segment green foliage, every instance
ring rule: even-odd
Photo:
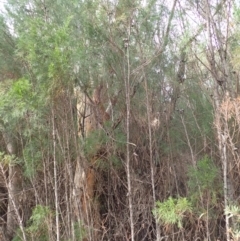
[[[26,232],[35,240],[41,241],[45,241],[49,240],[48,233],[48,228],[50,220],[53,214],[50,208],[45,206],[37,205],[34,209],[30,218],[28,227],[26,228]]]
[[[16,136],[19,135],[23,138],[22,141],[24,141],[24,146],[22,152],[25,166],[25,173],[27,177],[33,176],[36,171],[37,171],[41,164],[40,160],[41,160],[43,148],[45,147],[46,142],[46,138],[45,134],[49,128],[45,125],[44,112],[45,100],[38,96],[29,80],[25,78],[21,78],[16,81],[5,81],[0,84],[0,92],[1,96],[0,103],[0,113],[2,125],[1,127],[4,131],[8,131]]]
[[[206,156],[197,162],[197,168],[190,167],[187,174],[188,178],[189,197],[194,206],[195,212],[199,214],[207,213],[209,219],[216,219],[216,214],[213,208],[217,206],[219,202],[219,198],[221,198],[222,192],[222,183],[218,181],[219,170],[214,164],[212,160]]]
[[[240,50],[239,45],[240,33],[239,29],[240,23],[240,6],[235,5],[234,10],[233,18],[234,16],[233,22],[233,26],[234,26],[236,31],[234,33],[231,37],[230,41],[233,54],[232,57],[232,61],[233,67],[237,70],[239,69],[240,63]]]
[[[6,165],[9,166],[7,165],[12,165],[17,163],[17,159],[16,157],[12,155],[8,155],[2,152],[0,152],[0,164],[4,166]]]
[[[226,207],[224,211],[225,215],[229,216],[227,217],[230,218],[234,216],[238,217],[240,222],[240,208],[238,206],[234,205],[230,205]]]
[[[43,146],[40,145],[43,143],[39,143],[39,141],[35,139],[34,139],[26,143],[26,144],[23,151],[24,165],[24,172],[25,176],[29,178],[33,178],[37,171],[40,170],[41,170],[42,166],[43,153]]]
[[[0,79],[1,81],[7,78],[12,75],[18,76],[20,71],[19,68],[19,64],[14,54],[15,48],[15,41],[16,39],[12,36],[4,19],[0,14],[0,75],[1,73]]]
[[[199,187],[201,191],[208,190],[208,191],[212,190],[216,190],[216,179],[218,176],[219,171],[217,167],[214,165],[213,161],[206,156],[205,157],[197,162],[197,166],[196,168],[192,167],[189,168],[188,173],[188,179],[189,177],[188,186],[189,188],[191,193],[198,192]]]
[[[16,232],[16,233],[13,239],[11,240],[14,241],[22,241],[23,240],[22,233],[20,229],[19,228]]]
[[[86,237],[86,233],[87,234],[85,229],[82,223],[75,223],[74,226],[74,230],[76,239],[80,241],[81,241]]]
[[[10,91],[10,95],[18,100],[29,100],[31,98],[31,94],[30,89],[31,91],[31,85],[27,79],[22,78],[15,82],[13,84]]]
[[[190,111],[186,110],[185,113],[190,113],[190,114],[187,121],[191,121],[192,120],[197,121],[197,123],[192,122],[192,124],[191,129],[195,126],[193,135],[198,137],[207,136],[211,138],[213,134],[213,130],[212,126],[213,120],[213,107],[208,97],[209,93],[203,89],[200,91],[198,91],[199,87],[199,85],[191,83],[189,83],[188,96],[188,104],[190,108]],[[196,129],[197,125],[198,125],[200,129]]]
[[[27,240],[42,241],[50,241],[49,235],[48,230],[49,232],[49,226],[53,213],[50,208],[45,206],[37,205],[34,209],[28,223],[29,223],[27,227],[25,229]],[[17,233],[13,239],[13,241],[22,241],[23,239],[22,234],[20,229],[18,229]]]
[[[114,142],[116,149],[120,150],[118,151],[124,150],[126,143],[126,136],[122,129],[120,128],[118,128],[114,130],[114,140],[115,140]]]
[[[192,211],[192,207],[190,202],[185,198],[180,197],[180,198],[175,199],[171,197],[169,197],[166,201],[162,202],[156,201],[156,206],[153,210],[153,214],[158,223],[162,222],[164,226],[165,225],[172,225],[177,224],[179,228],[182,228],[182,221],[186,212],[190,212]]]
[[[240,210],[239,206],[233,205],[229,205],[225,208],[224,212],[227,217],[232,219],[232,226],[231,230],[229,230],[234,239],[234,240],[238,240],[240,237]]]
[[[1,92],[0,109],[1,121],[2,121],[4,125],[11,125],[13,126],[19,124],[20,121],[25,118],[28,111],[30,111],[34,110],[34,99],[31,85],[27,79],[22,78],[17,81],[13,82],[11,81],[7,81],[0,84],[0,94]]]
[[[26,176],[30,177],[34,175],[39,168],[41,164],[41,160],[43,148],[42,143],[45,143],[45,138],[39,139],[40,135],[43,137],[47,129],[47,126],[42,126],[44,119],[42,119],[42,108],[44,105],[44,100],[39,99],[34,90],[28,79],[22,78],[16,81],[5,81],[0,84],[0,91],[1,95],[0,104],[0,113],[2,125],[1,127],[4,131],[8,131],[12,133],[16,136],[20,134],[25,143],[23,150],[23,158],[18,158],[24,160],[25,172]]]
[[[116,168],[120,168],[122,167],[122,163],[120,159],[117,156],[113,155],[112,156],[108,156],[107,159],[107,160],[103,158],[101,158],[101,157],[96,160],[96,166],[100,169],[105,170],[109,170],[109,169],[111,166]]]
[[[85,138],[84,147],[84,149],[86,156],[94,156],[99,151],[102,146],[106,144],[108,140],[108,136],[106,134],[104,130],[94,130],[96,131],[91,131],[91,132],[87,138]]]
[[[28,227],[28,231],[33,232],[35,232],[39,230],[42,226],[43,225],[47,225],[48,223],[49,217],[50,217],[52,213],[50,208],[45,206],[39,205],[37,205],[34,209],[30,218],[31,225]]]
[[[171,127],[169,131],[171,142],[171,146],[166,143],[164,147],[164,151],[168,154],[171,150],[173,153],[189,151],[189,146],[188,142],[187,137],[188,136],[192,149],[197,153],[202,153],[204,149],[203,150],[203,145],[209,144],[214,141],[213,117],[213,107],[211,102],[208,97],[209,95],[208,91],[203,88],[200,92],[199,89],[200,87],[196,75],[196,79],[194,81],[189,81],[185,80],[184,84],[186,87],[183,92],[180,98],[178,98],[177,103],[176,110],[173,115],[173,119],[171,122]],[[186,127],[186,131],[184,128],[183,121]],[[164,145],[163,142],[159,144]],[[178,110],[184,110],[181,112]],[[206,140],[208,141],[206,144]]]
[[[118,168],[122,167],[122,163],[120,159],[115,155],[113,155],[109,157],[109,161],[111,162],[114,167]]]
[[[38,85],[41,84],[41,87],[48,93],[52,94],[51,91],[62,86],[67,85],[70,79],[65,77],[68,72],[69,74],[69,65],[71,53],[71,49],[69,45],[69,25],[71,20],[71,16],[65,20],[64,25],[58,26],[53,23],[46,24],[42,18],[31,19],[29,25],[29,30],[21,35],[18,42],[18,54],[21,58],[25,57],[32,66],[32,70],[35,75],[35,79],[39,81],[34,83]]]

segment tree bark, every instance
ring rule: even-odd
[[[23,201],[22,194],[22,170],[21,168],[18,164],[12,163],[11,164],[12,160],[9,164],[9,171],[8,180],[5,174],[3,172],[8,192],[8,202],[7,221],[7,225],[6,229],[7,237],[10,241],[13,238],[16,231],[19,226],[21,230],[23,235],[23,239],[26,240],[25,233],[23,227],[23,215],[19,214],[21,213],[21,205]],[[12,157],[17,156],[17,145],[15,140],[13,136],[7,132],[5,130],[3,133],[4,140],[6,144],[6,148],[8,152]]]

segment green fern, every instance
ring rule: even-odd
[[[182,221],[185,213],[187,212],[191,212],[192,210],[191,203],[186,199],[188,198],[181,198],[175,199],[171,197],[169,197],[167,201],[162,202],[156,201],[156,206],[153,210],[153,214],[155,218],[158,223],[162,222],[165,225],[173,225],[177,224],[179,228],[182,228]]]

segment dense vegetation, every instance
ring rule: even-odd
[[[68,0],[8,0],[0,17],[0,212],[0,240],[13,241],[70,241],[130,240],[134,241],[167,240],[239,240],[240,236],[240,81],[240,46],[240,7],[238,1],[226,0],[205,0],[201,1],[185,0],[143,0]]]

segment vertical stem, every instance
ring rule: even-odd
[[[227,127],[225,126],[228,124],[224,123],[224,135],[221,137],[222,141],[221,141],[223,146],[222,159],[223,170],[224,182],[224,204],[225,210],[228,205],[228,186],[227,169],[227,159],[226,144],[227,146],[226,139],[227,135],[226,131]],[[230,229],[229,218],[227,214],[225,218],[226,226],[226,231],[227,241],[230,241],[230,236],[229,231]]]
[[[56,137],[55,122],[54,111],[52,111],[52,128],[53,146],[53,155],[54,173],[54,189],[55,201],[56,219],[55,218],[56,226],[56,234],[57,236],[56,241],[60,241],[59,221],[59,207],[58,202],[59,204],[58,197],[58,193],[57,176],[57,170],[56,153]]]
[[[227,121],[224,117],[222,120],[219,112],[217,108],[216,110],[217,114],[216,115],[216,124],[219,150],[222,164],[223,172],[223,177],[224,205],[224,209],[226,209],[228,205],[228,186],[227,167],[228,169],[227,160],[227,145],[226,141],[227,135],[227,125],[226,121]],[[226,216],[225,219],[225,224],[227,241],[230,241],[230,236],[229,232],[230,228],[229,218],[227,214]],[[224,124],[223,131],[221,127],[221,126],[223,120],[225,122]]]
[[[131,241],[134,241],[134,228],[133,215],[132,196],[131,178],[130,169],[130,70],[129,47],[127,42],[126,51],[127,73],[124,74],[125,89],[126,97],[126,127],[127,135],[126,154],[126,167],[127,177],[128,195],[129,207],[130,217],[131,237]],[[130,25],[129,23],[128,36],[128,40],[126,41],[129,41],[130,37]],[[125,67],[124,70],[125,72]]]
[[[190,150],[192,162],[194,168],[196,168],[196,161],[195,159],[193,150],[191,144],[189,136],[187,130],[187,128],[185,124],[184,118],[182,113],[180,113],[181,120],[183,125],[185,134],[187,139],[188,146]]]
[[[16,201],[16,197],[13,196],[12,188],[12,180],[7,181],[6,172],[3,167],[4,166],[0,165],[1,171],[3,175],[4,181],[6,185],[8,191],[9,203],[11,203],[13,210],[9,210],[8,208],[8,211],[15,212],[17,220],[19,224],[19,226],[23,236],[23,240],[26,241],[27,241],[25,232],[23,224],[23,221],[19,212],[18,202],[17,204]],[[12,171],[13,172],[13,167],[10,167],[10,171]],[[15,230],[11,230],[12,233]],[[14,174],[12,176],[16,174],[17,173],[12,173]],[[14,227],[11,228],[14,229]]]
[[[23,240],[26,241],[26,237],[23,225],[23,219],[20,214],[20,207],[21,203],[19,198],[21,194],[20,194],[22,190],[22,172],[21,167],[14,163],[9,163],[9,166],[8,181],[3,168],[0,164],[4,180],[5,183],[8,191],[8,203],[7,226],[7,231],[9,238],[12,238],[16,229],[18,229],[18,224],[23,235]],[[6,147],[9,153],[12,157],[16,155],[17,155],[17,145],[12,134],[10,134],[6,131],[3,131],[2,133],[4,140],[6,144]]]
[[[214,23],[214,20],[212,16],[209,1],[205,0],[206,16],[208,36],[209,47],[211,55],[210,63],[213,77],[216,79],[215,97],[216,119],[217,125],[218,145],[222,164],[224,180],[223,179],[224,191],[224,207],[226,208],[228,204],[228,188],[227,165],[227,151],[226,147],[227,143],[226,144],[227,132],[227,120],[225,119],[221,120],[220,114],[217,113],[220,106],[220,102],[223,100],[217,90],[219,84],[217,83],[221,76],[218,76],[220,71],[216,70],[216,66],[213,42],[214,36],[219,48],[220,47],[223,48],[223,44],[218,35],[218,31]],[[220,55],[221,61],[223,62],[220,70],[224,73],[224,82],[229,82],[228,78],[228,74],[229,70],[225,60],[225,56]],[[230,233],[229,235],[230,226],[229,219],[227,214],[225,219],[226,227],[226,233],[227,241],[231,240],[230,239]],[[228,35],[228,29],[227,31],[226,40]],[[215,30],[215,36],[212,35]],[[224,125],[222,130],[222,124]]]
[[[154,172],[155,174],[153,159],[153,151],[152,136],[151,123],[150,110],[149,106],[150,106],[149,102],[148,91],[148,86],[146,77],[144,72],[144,79],[146,95],[147,112],[148,126],[149,143],[149,147],[150,157],[149,155],[150,160],[151,178],[152,191],[154,206],[156,202],[155,184],[154,175]],[[155,240],[160,241],[160,231],[157,225],[156,227],[156,231],[157,239]]]

